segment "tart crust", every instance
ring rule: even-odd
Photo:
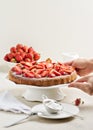
[[[58,76],[50,78],[49,77],[37,78],[33,78],[23,77],[20,75],[16,75],[16,73],[11,70],[9,72],[9,79],[17,84],[33,85],[35,86],[42,87],[46,87],[56,85],[69,83],[75,80],[77,77],[76,71],[74,71],[70,74],[66,75]]]

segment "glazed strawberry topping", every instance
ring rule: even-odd
[[[73,66],[69,66],[59,62],[55,63],[54,61],[53,63],[51,59],[47,59],[46,61],[39,62],[37,63],[36,61],[32,62],[25,62],[23,61],[19,63],[15,66],[12,68],[12,71],[16,73],[17,74],[21,75],[25,77],[34,78],[48,77],[52,77],[50,78],[57,76],[66,75],[70,74],[75,70],[71,67]]]
[[[10,52],[8,53],[4,56],[4,60],[10,62],[14,62],[18,63],[22,61],[30,62],[39,60],[40,58],[40,54],[37,52],[31,47],[29,47],[25,45],[21,44],[17,44],[14,48],[14,46],[10,48]]]

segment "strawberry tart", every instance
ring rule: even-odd
[[[36,61],[29,62],[27,61],[22,61],[14,66],[14,68],[13,66],[9,72],[9,79],[14,82],[18,84],[34,85],[35,86],[42,87],[46,87],[56,85],[62,84],[69,83],[73,81],[77,78],[77,76],[76,72],[72,66],[66,65],[64,63],[58,62],[57,63],[52,61],[49,57],[47,60],[38,62]]]

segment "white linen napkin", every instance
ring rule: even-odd
[[[18,100],[17,98],[8,91],[3,91],[5,92],[0,93],[0,110],[8,111],[16,113],[21,113],[30,114],[31,112],[31,108]]]

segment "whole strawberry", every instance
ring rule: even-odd
[[[19,43],[15,46],[13,46],[10,48],[10,52],[6,54],[5,53],[4,59],[5,61],[18,63],[22,61],[26,61],[31,62],[36,61],[40,59],[40,54],[33,49],[32,47],[27,47],[29,46],[25,45]]]
[[[81,100],[81,98],[76,98],[74,102],[75,105],[78,106],[81,104],[84,104],[84,101]]]

